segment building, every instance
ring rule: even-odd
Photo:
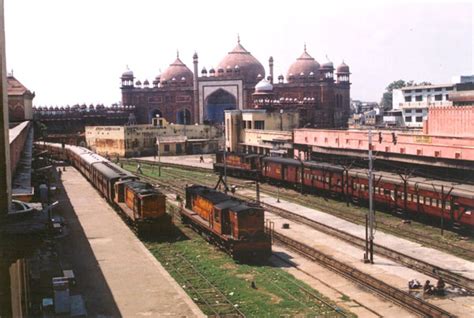
[[[33,108],[33,116],[35,121],[40,124],[41,129],[37,135],[51,142],[61,142],[74,145],[85,145],[85,127],[96,125],[119,125],[132,124],[136,123],[133,106],[127,107],[114,104],[109,107],[102,105],[76,105],[70,106],[54,106],[41,106]]]
[[[295,111],[282,112],[263,109],[249,109],[247,110],[229,110],[225,112],[225,119],[226,123],[225,127],[226,145],[228,151],[242,152],[246,153],[273,154],[285,155],[292,152],[293,129],[299,127],[299,113]]]
[[[392,111],[402,111],[403,126],[411,128],[421,128],[428,115],[428,108],[437,107],[472,105],[474,98],[474,76],[460,76],[453,78],[453,83],[443,84],[429,85],[409,86],[393,90]],[[393,125],[393,118],[387,118],[386,125]]]
[[[245,49],[238,38],[237,45],[218,64],[216,68],[203,67],[199,75],[198,54],[193,55],[193,71],[184,64],[178,55],[175,61],[162,73],[155,77],[152,82],[137,80],[131,70],[124,72],[121,77],[122,105],[136,105],[135,112],[138,124],[148,123],[157,115],[165,118],[170,122],[178,124],[202,123],[207,124],[223,124],[225,110],[242,110],[253,108],[253,96],[256,84],[266,78],[273,86],[273,98],[277,100],[292,101],[296,100],[303,101],[311,100],[315,111],[319,113],[313,126],[329,128],[334,127],[346,127],[350,111],[350,69],[344,62],[335,69],[332,62],[327,62],[321,65],[307,52],[306,47],[301,55],[289,68],[286,77],[280,74],[276,80],[273,73],[274,60],[271,56],[268,61],[268,74],[265,78],[265,68],[250,52]]]
[[[423,130],[426,135],[440,136],[461,137],[474,137],[474,103],[472,103],[473,106],[459,107],[448,107],[430,108],[428,120],[425,123]]]
[[[19,122],[33,119],[33,98],[35,97],[35,93],[29,90],[20,82],[13,76],[13,73],[7,75],[7,79],[8,107],[9,113],[9,122]]]
[[[100,155],[112,157],[127,157],[151,155],[157,155],[157,145],[160,145],[160,154],[164,155],[169,154],[182,154],[205,153],[217,151],[219,142],[222,136],[222,132],[217,127],[206,125],[186,125],[170,124],[160,119],[161,125],[138,125],[116,126],[87,126],[85,130],[85,135],[87,146],[92,150]]]

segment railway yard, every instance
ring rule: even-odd
[[[345,216],[349,221],[317,210],[327,208],[331,204],[330,200],[323,200],[323,207],[316,205],[317,209],[311,209],[300,204],[295,191],[280,189],[276,199],[275,189],[267,191],[268,185],[262,185],[261,201],[266,211],[267,222],[273,222],[274,255],[271,259],[273,263],[288,261],[293,265],[286,269],[307,282],[312,280],[312,286],[319,290],[330,287],[326,294],[337,295],[352,302],[351,311],[359,315],[391,316],[400,311],[400,306],[406,310],[406,314],[441,316],[464,316],[473,309],[474,299],[472,295],[474,270],[472,264],[472,241],[446,230],[441,243],[437,240],[440,236],[429,225],[411,224],[407,225],[388,215],[382,219],[387,231],[382,226],[377,234],[376,257],[375,264],[367,265],[362,263],[361,237],[363,237],[363,227],[350,222],[351,217]],[[145,178],[169,192],[170,201],[178,193],[182,193],[179,184],[192,184],[198,181],[202,184],[216,184],[217,178],[213,173],[202,168],[197,171],[171,165],[161,168],[161,177],[157,177],[158,173],[156,166],[147,166],[142,160]],[[412,279],[435,282],[439,277],[443,278],[449,286],[445,296],[422,296],[422,292],[408,289],[408,281]],[[229,178],[229,183],[238,188],[235,195],[255,200],[255,190],[246,182],[239,179]],[[428,235],[421,239],[415,234],[419,231],[432,232],[432,236]],[[397,229],[392,225],[398,223],[398,237],[392,235]],[[126,168],[133,170],[136,164],[131,162]],[[279,251],[284,251],[285,256],[279,257]],[[335,288],[340,284],[344,284],[344,289]],[[358,207],[359,213],[364,213],[363,209]],[[340,296],[343,289],[345,296]],[[324,276],[321,271],[326,271]]]
[[[436,226],[414,220],[407,222],[387,212],[377,212],[374,264],[363,263],[365,229],[362,221],[366,212],[365,205],[350,203],[325,194],[303,194],[291,188],[230,177],[225,178],[231,191],[227,194],[212,189],[222,190],[223,184],[218,182],[220,178],[212,169],[212,157],[206,157],[203,164],[198,156],[182,158],[177,166],[177,157],[158,164],[151,159],[125,160],[116,164],[81,147],[42,143],[39,150],[54,159],[51,163],[65,172],[53,174],[57,186],[62,189],[56,197],[61,203],[55,210],[56,217],[64,218],[64,230],[54,240],[54,253],[58,258],[56,268],[74,270],[75,280],[69,291],[76,296],[81,294],[89,315],[119,316],[246,317],[308,316],[353,317],[468,317],[474,309],[474,243],[470,235],[447,228],[442,235]],[[446,285],[442,293],[425,293],[422,286],[428,280],[435,287],[441,278]],[[420,282],[418,288],[409,288],[409,282]],[[69,163],[62,169],[63,162]]]

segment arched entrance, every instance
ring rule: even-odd
[[[163,117],[162,114],[162,113],[159,109],[155,109],[151,111],[150,114],[151,120],[152,118],[161,117],[159,118]]]
[[[177,124],[181,124],[190,125],[191,123],[191,112],[187,109],[182,109],[176,113],[176,122]]]
[[[222,123],[224,120],[224,110],[236,109],[236,98],[231,94],[223,89],[219,89],[210,95],[208,97],[205,104],[204,111],[204,121],[210,123]]]

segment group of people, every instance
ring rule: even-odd
[[[431,295],[441,295],[441,296],[445,294],[445,283],[441,276],[435,286],[431,284],[430,280],[426,280],[425,284],[423,286],[423,290],[424,294]],[[420,282],[416,280],[410,280],[408,284],[409,289],[417,289],[422,287],[422,286]]]

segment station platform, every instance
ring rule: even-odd
[[[56,209],[61,212],[66,221],[69,233],[60,239],[62,262],[63,267],[74,270],[79,290],[85,300],[89,316],[121,317],[206,317],[203,313],[161,265],[110,206],[84,177],[75,168],[67,167],[61,178],[63,190],[59,198],[60,204]]]
[[[374,265],[363,264],[363,254],[362,250],[336,238],[313,229],[307,226],[284,219],[269,212],[266,212],[265,218],[274,222],[275,231],[319,250],[326,254],[346,263],[387,283],[402,290],[408,291],[408,281],[416,279],[423,284],[426,280],[430,280],[431,284],[436,284],[437,278],[427,276],[378,255],[374,255]],[[409,255],[451,270],[471,278],[474,273],[474,267],[473,263],[439,251],[431,249],[409,241],[379,232],[375,235],[377,243],[403,252]],[[278,204],[277,199],[261,193],[261,200],[266,203],[280,207],[309,218],[361,237],[366,236],[364,227],[342,220],[325,213],[282,200]],[[460,296],[456,295],[452,297],[439,298],[433,297],[427,300],[460,317],[469,317],[467,313],[474,312],[474,296]],[[283,223],[289,223],[290,229],[282,229]],[[249,196],[254,193],[249,191]]]
[[[215,154],[204,154],[202,155],[204,162],[200,162],[200,155],[191,155],[169,156],[161,156],[160,160],[164,163],[168,163],[186,166],[202,168],[207,169],[213,169],[213,164],[215,160]],[[158,157],[152,157],[143,157],[129,158],[134,159],[144,160],[152,162],[158,163]]]
[[[401,252],[405,254],[459,274],[469,278],[474,279],[474,263],[441,251],[427,247],[411,241],[381,232],[376,232],[375,237],[376,243]],[[261,192],[261,200],[268,204],[279,207],[317,221],[361,238],[365,238],[365,227],[349,222],[326,213],[297,204],[280,199],[278,204],[277,199]],[[248,191],[248,195],[254,195],[254,192]]]

